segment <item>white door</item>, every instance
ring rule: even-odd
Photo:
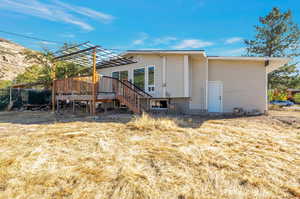
[[[208,112],[222,112],[223,110],[222,100],[223,96],[222,97],[223,91],[223,86],[221,81],[209,81],[208,84]]]

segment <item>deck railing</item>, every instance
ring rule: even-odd
[[[55,93],[58,94],[69,94],[88,95],[92,95],[93,88],[92,77],[93,76],[84,76],[82,77],[75,77],[62,79],[56,80],[54,82]]]
[[[129,107],[129,109],[130,109],[136,113],[141,113],[141,111],[146,111],[147,107],[142,106],[141,101],[142,98],[151,98],[151,95],[148,94],[141,90],[137,90],[137,87],[134,87],[134,86],[131,82],[127,81],[122,81],[118,79],[106,76],[102,76],[100,82],[101,85],[101,81],[105,82],[106,87],[110,89],[107,89],[115,94],[117,99],[122,103]]]
[[[151,96],[128,81],[122,81],[118,79],[112,77],[104,76],[100,77],[94,87],[92,79],[92,76],[86,76],[82,77],[75,77],[62,79],[54,81],[55,95],[93,95],[93,88],[97,89],[96,90],[95,94],[100,93],[115,93],[115,98],[119,100],[120,102],[124,104],[135,113],[141,113],[141,111],[145,111],[148,109],[141,104],[141,99],[147,99],[151,98]]]

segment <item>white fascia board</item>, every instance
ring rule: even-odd
[[[218,56],[214,57],[208,57],[209,60],[251,60],[256,61],[254,60],[261,61],[269,61],[267,60],[274,61],[278,61],[289,62],[290,60],[290,58],[282,57],[236,57],[234,56],[230,57],[232,56],[224,57],[226,56],[222,57],[223,56],[217,57]]]
[[[206,56],[206,55],[204,51],[126,51],[128,52],[124,52],[123,56],[127,55],[136,54],[174,54],[191,55],[201,55]]]

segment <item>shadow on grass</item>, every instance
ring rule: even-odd
[[[86,113],[79,113],[75,114],[68,112],[60,113],[56,113],[37,111],[25,111],[21,112],[0,112],[0,123],[21,124],[25,125],[40,124],[49,124],[60,123],[79,122],[102,123],[120,123],[125,124],[141,116],[126,113],[118,112],[113,112],[101,113],[94,117]],[[149,116],[158,120],[163,119],[167,119],[174,120],[178,127],[185,128],[200,128],[205,121],[212,120],[230,119],[237,118],[237,116],[202,116],[180,115],[167,115],[153,114]]]

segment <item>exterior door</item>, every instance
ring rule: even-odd
[[[209,81],[208,84],[208,112],[213,112],[217,113],[219,112],[223,112],[223,105],[222,101],[223,95],[223,85],[221,81]]]

